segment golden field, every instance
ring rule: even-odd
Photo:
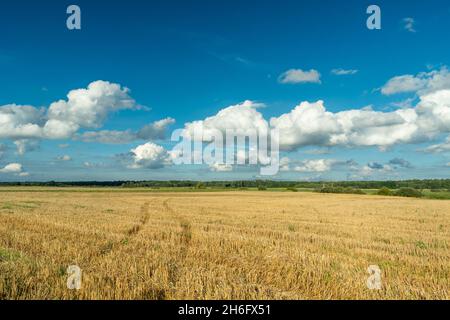
[[[128,190],[16,188],[0,190],[0,299],[450,299],[450,201],[414,199],[373,196],[278,192],[149,192]],[[83,270],[81,290],[66,289],[68,265],[77,265]],[[382,290],[368,290],[366,283],[369,265],[378,265],[382,272]]]

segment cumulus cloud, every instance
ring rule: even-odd
[[[85,142],[96,142],[106,144],[125,144],[130,143],[136,140],[163,140],[166,136],[167,127],[175,122],[175,120],[171,118],[167,118],[152,123],[145,126],[136,132],[131,130],[110,130],[88,131],[75,135],[73,139]]]
[[[109,113],[118,111],[124,109],[131,109],[136,108],[136,103],[129,95],[129,88],[123,88],[118,84],[111,83],[104,81],[96,81],[89,84],[86,89],[79,89],[70,91],[67,96],[68,100],[62,100],[52,103],[47,112],[49,121],[54,121],[53,125],[49,125],[54,129],[54,124],[61,125],[56,134],[58,137],[60,135],[59,131],[63,131],[74,128],[99,128],[105,121]],[[67,132],[66,136],[68,137],[75,132]],[[53,130],[51,130],[46,133],[52,136]],[[49,127],[47,123],[43,130]]]
[[[353,75],[357,73],[359,71],[355,69],[345,69],[339,68],[337,69],[332,69],[331,72],[332,74],[340,76],[343,75]]]
[[[86,89],[79,89],[70,91],[67,96],[67,100],[60,100],[51,104],[48,109],[40,108],[36,108],[32,106],[21,106],[12,104],[3,106],[0,106],[0,139],[12,139],[16,140],[29,139],[57,139],[70,138],[81,128],[98,128],[103,124],[109,114],[124,109],[132,109],[137,107],[135,101],[128,95],[129,90],[117,84],[104,81],[96,81],[89,84]]]
[[[202,120],[191,122],[185,124],[184,133],[185,136],[195,140],[209,141],[215,133],[219,132],[225,135],[227,130],[236,130],[244,133],[248,131],[267,132],[269,128],[267,121],[263,117],[261,113],[257,109],[262,106],[262,104],[247,100],[239,104],[230,106],[221,110],[215,115]]]
[[[402,19],[403,23],[404,29],[410,32],[414,33],[416,32],[415,27],[415,20],[413,18],[409,17]]]
[[[300,172],[309,172],[307,173],[316,172],[321,172],[319,173],[330,171],[333,165],[337,164],[338,162],[337,160],[331,159],[317,159],[313,160],[308,160],[302,161],[299,165],[294,168],[295,171]]]
[[[429,72],[422,72],[415,75],[410,75],[410,74],[398,76],[391,78],[381,89],[382,94],[387,95],[391,95],[400,93],[417,92],[420,96],[444,89],[450,89],[450,72],[445,66],[439,70],[433,70]]]
[[[270,125],[280,131],[280,148],[286,150],[293,150],[303,146],[313,145],[318,146],[388,146],[397,143],[411,140],[416,128],[414,122],[416,116],[413,110],[399,110],[388,113],[380,112],[364,109],[350,110],[334,113],[330,112],[325,109],[323,101],[318,101],[314,103],[303,102],[290,112],[270,120]]]
[[[185,123],[184,131],[187,136],[206,141],[219,131],[224,137],[227,129],[243,132],[255,130],[263,133],[275,128],[279,133],[279,143],[281,151],[292,151],[305,146],[312,146],[328,148],[335,146],[348,147],[377,147],[383,151],[397,144],[408,144],[429,141],[444,133],[450,133],[450,90],[443,89],[420,96],[417,104],[413,107],[406,107],[392,111],[376,111],[369,108],[344,110],[340,112],[331,112],[326,109],[323,101],[309,102],[302,102],[291,111],[266,121],[254,102],[248,101],[222,109],[215,115],[202,120]],[[438,146],[430,147],[429,152],[433,149],[438,150]]]
[[[417,77],[413,75],[403,75],[401,76],[397,76],[391,79],[383,86],[381,90],[382,94],[387,95],[391,95],[400,93],[411,92],[415,92],[425,87],[427,81],[421,76]]]
[[[280,130],[280,147],[285,150],[293,150],[303,146],[313,145],[320,146],[348,146],[352,147],[375,146],[383,150],[397,144],[404,143],[415,143],[429,140],[436,137],[440,134],[450,132],[450,90],[440,90],[420,97],[417,105],[413,108],[406,108],[388,112],[375,111],[367,109],[348,110],[335,113],[327,111],[322,100],[314,103],[303,102],[290,112],[270,120],[271,127]]]
[[[285,72],[279,76],[278,81],[283,84],[287,84],[310,83],[316,83],[320,84],[321,82],[320,77],[321,79],[321,77],[320,73],[316,70],[312,69],[308,71],[304,71],[300,69],[290,69]]]
[[[161,146],[150,142],[139,146],[131,150],[127,156],[131,162],[127,166],[131,169],[139,169],[143,168],[154,169],[158,169],[168,165],[172,165],[172,158],[170,153]]]
[[[45,111],[31,106],[21,106],[13,104],[0,107],[0,139],[19,139],[38,138],[42,137],[42,126],[45,122]]]
[[[144,140],[161,140],[165,138],[166,137],[166,133],[167,127],[175,123],[175,119],[169,117],[164,119],[163,119],[147,125],[140,129],[136,134],[137,138]]]
[[[23,171],[23,167],[22,164],[18,163],[9,163],[11,164],[7,164],[4,168],[0,169],[0,174],[12,174],[23,177],[26,176],[28,176],[28,173]]]

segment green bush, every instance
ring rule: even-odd
[[[268,189],[264,186],[258,186],[258,190],[260,191],[264,191]]]
[[[294,187],[290,187],[286,188],[287,191],[298,192],[298,190]]]
[[[195,187],[197,189],[206,189],[206,187],[204,183],[200,182],[198,182]]]
[[[358,194],[362,195],[366,194],[365,192],[360,189],[354,188],[348,187],[350,188],[345,188],[345,192],[344,193],[354,194]]]
[[[388,188],[386,187],[382,187],[384,188],[379,189],[377,193],[377,195],[389,196],[392,195],[392,191]]]
[[[423,193],[418,190],[413,188],[399,188],[394,194],[395,196],[408,197],[413,197],[418,198],[423,197]]]
[[[317,189],[315,189],[315,192],[326,193],[346,194],[366,194],[360,189],[358,189],[350,187],[340,187],[328,186],[324,186],[324,187]]]

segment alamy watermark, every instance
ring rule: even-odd
[[[172,135],[171,141],[178,142],[172,150],[174,157],[173,163],[176,165],[199,164],[208,164],[210,167],[217,166],[225,168],[235,165],[256,165],[260,166],[260,174],[266,176],[276,175],[279,171],[280,164],[279,147],[279,131],[275,129],[228,129],[224,130],[212,129],[200,129],[190,131],[183,129],[175,130]]]
[[[369,30],[380,30],[381,28],[381,8],[377,5],[371,5],[367,8],[366,13],[370,15],[366,21],[366,25]]]
[[[66,13],[69,15],[66,21],[66,25],[69,30],[81,30],[81,10],[80,6],[76,5],[71,5],[67,7]],[[366,22],[366,25],[369,30],[381,30],[381,8],[377,5],[371,5],[367,7],[366,14],[370,14]]]
[[[81,10],[79,6],[77,5],[70,5],[69,7],[68,5],[66,12],[69,16],[66,21],[66,25],[69,30],[81,30]]]
[[[67,277],[67,288],[70,290],[79,290],[81,289],[82,279],[82,271],[80,267],[76,265],[72,265],[67,268],[68,279]]]
[[[370,265],[367,270],[367,271],[370,275],[367,280],[366,284],[367,284],[368,289],[373,290],[381,290],[382,286],[381,273],[381,269],[376,265]]]

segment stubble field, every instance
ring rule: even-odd
[[[275,192],[152,192],[91,189],[0,189],[0,299],[450,299],[450,201],[373,196]],[[82,285],[80,290],[68,290],[66,269],[70,264],[82,268]],[[382,290],[368,290],[367,283],[369,265],[378,265],[381,271]]]

